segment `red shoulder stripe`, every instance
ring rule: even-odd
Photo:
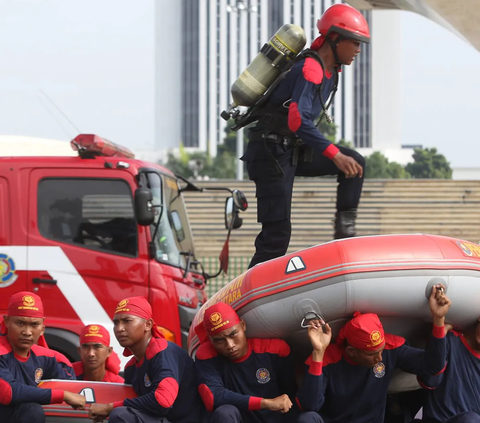
[[[149,361],[150,360],[156,355],[160,352],[165,350],[168,346],[168,342],[163,338],[153,338],[153,336],[147,348],[146,353],[146,357]]]
[[[172,407],[177,397],[179,388],[178,382],[172,377],[167,377],[162,380],[155,391],[155,397],[158,403],[164,408],[168,408]]]
[[[315,84],[320,84],[323,79],[323,71],[321,66],[319,62],[312,58],[308,57],[305,60],[302,70],[303,75],[306,81],[311,82]]]
[[[196,355],[196,359],[203,360],[207,360],[217,356],[218,355],[214,348],[213,347],[210,342],[204,342],[198,349]]]
[[[258,353],[267,353],[276,354],[282,357],[287,357],[290,353],[290,348],[288,344],[284,340],[278,339],[256,338],[252,338],[251,343],[253,352]]]
[[[201,398],[207,410],[207,411],[212,412],[214,407],[214,396],[212,392],[209,387],[205,384],[200,384],[198,388],[198,391]]]

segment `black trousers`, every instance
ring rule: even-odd
[[[248,267],[284,255],[288,249],[291,233],[291,206],[294,178],[298,176],[312,177],[330,175],[337,175],[337,188],[336,211],[345,211],[356,209],[359,203],[363,184],[363,177],[346,178],[344,173],[337,168],[333,161],[316,151],[308,150],[306,146],[297,147],[297,152],[293,147],[270,142],[254,141],[248,144],[246,152],[242,158],[246,163],[249,178],[255,182],[256,186],[257,208],[257,219],[262,225],[262,229],[255,242],[256,251]],[[344,147],[338,147],[342,153],[353,158],[365,169],[365,161],[362,155],[351,149]],[[279,173],[271,156],[275,158],[283,171],[283,175]],[[294,162],[294,154],[298,154],[298,162]]]
[[[0,421],[3,423],[45,423],[45,419],[46,421],[44,410],[40,404],[32,403],[25,403],[14,406],[8,407],[7,406],[5,411],[0,415]]]

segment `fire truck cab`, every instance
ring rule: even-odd
[[[190,324],[197,310],[206,301],[205,284],[208,276],[196,259],[193,239],[182,195],[183,190],[202,190],[159,165],[134,159],[134,155],[127,149],[94,135],[79,135],[72,142],[72,154],[55,157],[52,153],[45,156],[8,156],[8,152],[0,152],[0,202],[0,316],[6,315],[8,300],[12,294],[24,290],[35,292],[43,299],[46,316],[46,338],[50,347],[63,353],[72,360],[78,359],[79,332],[87,324],[101,324],[111,331],[112,345],[117,352],[123,351],[113,335],[112,317],[117,303],[125,297],[145,296],[153,306],[154,319],[167,339],[185,347]],[[233,194],[226,202],[226,224],[229,230],[241,226],[237,207],[245,209],[247,204],[242,194],[225,189]]]

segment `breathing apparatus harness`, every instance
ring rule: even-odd
[[[288,127],[288,112],[291,101],[291,98],[279,105],[275,104],[270,104],[268,100],[271,94],[285,77],[291,67],[279,76],[264,95],[243,115],[236,119],[233,129],[237,130],[246,125],[253,122],[258,121],[260,126],[273,132],[280,134],[293,140],[298,138]],[[317,127],[324,115],[328,123],[334,122],[328,113],[328,110],[334,99],[338,86],[339,77],[338,73],[340,65],[334,68],[334,84],[329,99],[325,102],[322,97],[322,89],[324,80],[317,86],[316,93],[321,101],[322,113],[315,124]],[[299,54],[294,60],[292,64],[309,57],[317,61],[320,65],[325,75],[325,68],[321,59],[315,51],[310,49],[306,49]]]

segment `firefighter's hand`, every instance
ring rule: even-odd
[[[433,318],[433,323],[437,326],[443,326],[445,321],[445,317],[451,305],[449,298],[445,295],[445,287],[441,284],[433,285],[431,294],[429,300],[429,304],[430,308]]]
[[[266,409],[272,411],[279,411],[282,413],[286,413],[292,408],[292,403],[288,395],[284,394],[272,399],[261,399],[261,409]]]
[[[64,402],[65,402],[70,405],[74,409],[81,409],[81,410],[85,409],[86,400],[85,396],[74,393],[68,391],[64,391]]]
[[[308,332],[308,336],[312,345],[313,349],[312,357],[314,361],[319,362],[323,361],[323,356],[327,348],[331,341],[332,336],[332,332],[330,326],[321,320],[313,320],[309,322]],[[325,328],[325,333],[322,327],[323,324]]]
[[[104,418],[105,419],[106,419],[113,409],[113,404],[93,404],[90,406],[89,413],[89,417],[95,422],[102,422]]]
[[[346,178],[349,178],[357,176],[362,177],[363,175],[363,169],[361,165],[357,163],[357,161],[351,157],[344,154],[339,151],[332,159],[334,163],[340,171],[344,173]]]

